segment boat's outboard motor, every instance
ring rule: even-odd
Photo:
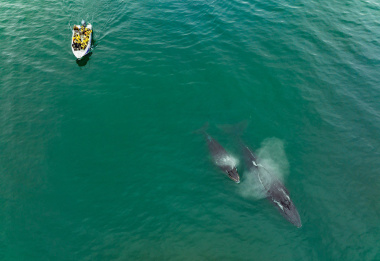
[[[84,19],[83,21],[82,19],[81,24],[83,27],[86,27],[86,23]]]

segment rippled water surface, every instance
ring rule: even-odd
[[[380,79],[379,75],[380,57],[380,3],[371,0],[335,1],[256,1],[252,0],[190,1],[167,0],[147,1],[108,0],[52,1],[0,0],[0,260],[380,260]],[[262,151],[283,180],[304,224],[298,229],[283,218],[267,200],[252,196],[255,188],[244,166],[244,159],[234,136],[221,130],[218,125],[242,122],[250,122],[242,135],[244,142],[260,155]],[[212,164],[203,136],[193,133],[209,121],[208,133],[220,142],[238,163],[242,182],[237,185]],[[93,24],[95,41],[92,54],[78,62],[70,50],[71,27],[83,18]]]

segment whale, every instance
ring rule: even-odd
[[[272,174],[262,165],[258,161],[257,156],[253,153],[249,147],[242,143],[242,147],[244,155],[245,160],[245,164],[249,172],[255,173],[258,181],[261,184],[267,198],[281,214],[287,220],[298,228],[302,227],[302,223],[297,209],[293,203],[291,199],[288,191],[281,181],[279,180]]]
[[[228,153],[219,142],[209,135],[206,131],[207,126],[197,131],[197,132],[203,134],[206,140],[208,148],[213,160],[213,163],[220,169],[232,180],[237,183],[240,183],[240,177],[237,170],[237,160]]]

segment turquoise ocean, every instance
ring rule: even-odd
[[[140,1],[118,0],[69,0],[55,1],[0,0],[0,260],[308,260],[380,260],[380,3],[374,0],[330,1],[306,0],[295,1],[277,0],[200,0],[186,1],[172,0]],[[285,184],[302,220],[302,228],[297,228],[282,217],[269,201],[257,195],[234,134],[223,131],[219,125],[234,125],[240,122],[248,122],[241,137],[261,158]],[[204,137],[194,132],[207,122],[209,132],[237,161],[242,183],[236,184],[213,165]],[[93,24],[94,40],[92,53],[79,62],[70,50],[71,28],[83,19]]]

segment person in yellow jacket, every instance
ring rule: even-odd
[[[82,49],[86,49],[86,48],[88,45],[90,38],[90,36],[92,32],[92,30],[81,25],[80,32],[76,34],[75,35],[73,38],[73,43]],[[83,40],[81,36],[81,35],[84,35]]]

